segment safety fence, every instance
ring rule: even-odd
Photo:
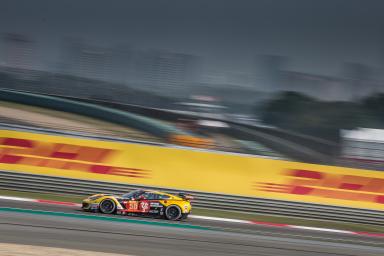
[[[284,216],[305,218],[366,224],[384,225],[384,214],[380,211],[366,210],[343,207],[328,206],[316,204],[312,204],[248,197],[244,197],[192,191],[182,191],[190,193],[195,197],[192,203],[194,207],[198,207],[208,209],[214,209],[234,211],[246,213],[265,214],[280,216]],[[62,177],[52,177],[41,175],[35,175],[23,173],[0,171],[0,189],[15,190],[19,191],[67,194],[84,196],[99,193],[107,193],[120,194],[128,192],[134,189],[147,188],[161,190],[170,193],[180,192],[180,190],[168,189],[160,187],[152,187],[115,183],[64,178]]]

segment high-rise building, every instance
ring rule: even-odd
[[[355,100],[370,94],[374,88],[371,84],[372,80],[372,69],[366,65],[359,63],[345,63],[343,69],[344,67],[344,72],[343,76],[345,79],[345,83],[350,87],[346,90],[352,94],[352,99],[356,99]]]
[[[285,84],[283,72],[285,68],[287,62],[287,58],[282,56],[274,55],[261,55],[256,58],[255,73],[255,77],[254,77],[256,89],[266,91],[268,92],[280,90],[286,90],[286,84]]]
[[[155,50],[141,52],[137,57],[136,70],[136,75],[138,79],[145,88],[145,89],[150,90],[159,94],[175,96],[187,95],[189,86],[198,80],[200,73],[199,71],[198,58],[192,55]]]
[[[349,100],[351,96],[346,87],[345,81],[343,79],[335,77],[312,74],[300,72],[288,71],[283,72],[285,84],[289,90],[299,92],[315,98],[331,101],[344,100]]]
[[[110,53],[107,59],[107,72],[106,77],[108,81],[110,81],[121,84],[134,84],[133,73],[135,52],[133,50],[129,45],[119,45],[110,49]]]
[[[79,71],[81,76],[98,80],[104,80],[107,72],[107,57],[106,50],[101,48],[91,47],[83,49],[80,53],[79,60]]]
[[[21,71],[22,70],[34,70],[34,63],[33,50],[34,46],[32,41],[27,36],[19,34],[6,34],[4,37],[4,45],[3,49],[4,55],[4,65],[12,69]]]
[[[80,77],[98,80],[105,80],[108,69],[108,59],[110,54],[109,50],[104,48],[85,44],[79,41],[73,40],[68,42],[65,51],[65,56],[64,65],[65,71],[63,72]]]

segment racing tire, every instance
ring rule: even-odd
[[[182,212],[180,207],[176,205],[170,205],[172,206],[168,206],[165,211],[165,218],[169,220],[177,220],[181,218],[182,216]]]
[[[102,201],[99,206],[100,212],[101,212],[105,214],[111,214],[115,212],[116,210],[116,204],[113,200],[109,199],[106,199]]]

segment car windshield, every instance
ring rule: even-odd
[[[145,192],[146,191],[140,190],[134,190],[130,192],[122,195],[123,198],[136,198]]]

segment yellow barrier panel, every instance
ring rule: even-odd
[[[27,173],[83,179],[123,183],[216,193],[294,201],[380,210],[384,210],[384,172],[299,163],[232,154],[206,152],[129,143],[111,142],[4,130],[0,130],[0,169]]]

